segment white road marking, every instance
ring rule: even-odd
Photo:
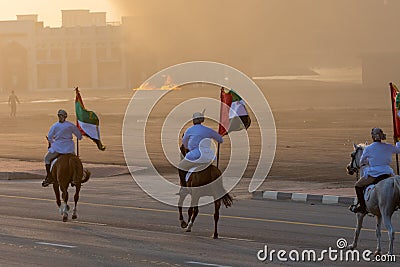
[[[207,263],[192,261],[187,261],[184,263],[198,265],[207,266],[222,267],[231,267],[233,266],[221,265],[217,264]]]
[[[58,247],[71,248],[75,248],[76,246],[65,245],[53,243],[41,242],[34,242],[37,244],[43,245],[54,246]]]
[[[219,236],[219,239],[226,239],[233,240],[242,241],[251,242],[255,242],[255,240],[245,239],[241,238],[227,237],[223,237]]]
[[[82,221],[73,221],[74,223],[85,224],[92,225],[103,226],[107,226],[107,224],[101,223],[88,222]]]

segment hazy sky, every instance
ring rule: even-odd
[[[107,21],[120,21],[122,16],[132,16],[126,24],[130,27],[129,33],[135,45],[132,49],[134,53],[142,55],[152,65],[162,62],[166,65],[189,60],[218,60],[227,64],[248,65],[263,70],[294,65],[320,66],[358,64],[361,54],[368,52],[393,52],[400,53],[400,36],[398,14],[400,7],[400,0],[225,0],[12,0],[0,0],[0,20],[16,20],[16,14],[39,14],[39,20],[44,22],[46,26],[58,27],[61,23],[61,9],[87,9],[107,12]]]
[[[11,0],[0,0],[0,20],[16,20],[16,15],[25,14],[39,14],[38,21],[43,21],[46,26],[57,27],[61,25],[61,10],[66,9],[89,9],[92,11],[103,11],[107,12],[107,21],[120,21],[121,14],[112,2],[112,0]]]

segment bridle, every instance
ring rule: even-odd
[[[356,147],[355,151],[352,152],[351,155],[352,160],[351,160],[350,164],[347,165],[347,173],[350,175],[354,175],[352,174],[356,173],[356,179],[360,178],[359,177],[359,171],[361,166],[360,166],[358,161],[357,163],[357,159],[356,157],[358,153],[362,152],[363,148],[363,147],[359,145],[359,146]]]

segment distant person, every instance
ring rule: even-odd
[[[365,147],[362,155],[360,161],[361,165],[368,165],[364,167],[364,168],[360,178],[355,184],[355,189],[358,200],[359,206],[352,211],[356,213],[359,212],[363,213],[367,213],[365,199],[364,201],[363,189],[369,185],[394,175],[394,171],[390,166],[392,159],[392,154],[400,153],[400,142],[396,142],[396,146],[381,141],[386,140],[386,136],[380,128],[373,128],[371,132],[373,143]]]
[[[11,109],[10,116],[11,117],[16,117],[17,103],[20,104],[20,102],[17,96],[16,96],[14,91],[12,91],[10,97],[9,95],[8,104],[9,104]]]
[[[61,154],[75,154],[75,146],[72,134],[73,134],[80,140],[82,139],[82,135],[80,131],[77,126],[70,122],[66,121],[67,115],[67,111],[60,109],[57,114],[59,121],[51,126],[48,134],[48,138],[49,146],[48,151],[44,159],[45,163],[46,172],[46,176],[42,184],[43,187],[47,187],[49,185],[53,183],[53,181],[50,170],[51,162]]]

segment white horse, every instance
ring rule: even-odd
[[[366,202],[367,211],[376,216],[377,226],[376,224],[377,247],[374,255],[381,255],[381,226],[382,218],[388,232],[389,238],[389,245],[388,254],[393,254],[393,244],[395,232],[392,226],[391,217],[395,210],[397,210],[400,204],[400,176],[394,176],[385,179],[377,183]],[[354,145],[354,152],[351,154],[352,160],[347,167],[348,174],[353,175],[351,174],[362,172],[363,166],[360,165],[360,159],[366,144]],[[356,248],[363,221],[366,214],[361,213],[357,213],[357,224],[353,243],[348,246],[349,249],[354,249]]]

